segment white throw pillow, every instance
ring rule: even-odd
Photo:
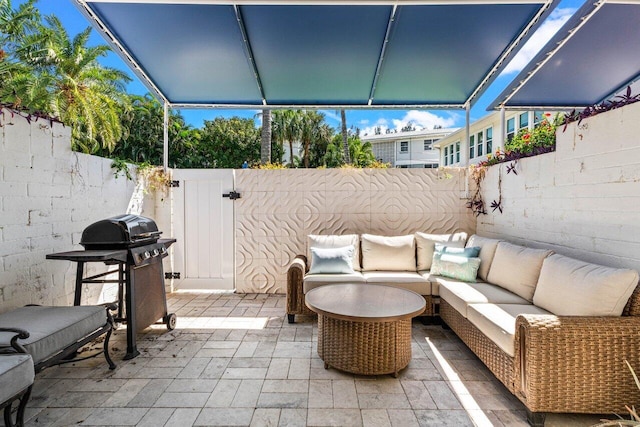
[[[354,246],[352,245],[339,248],[318,248],[312,247],[311,252],[312,256],[309,274],[353,274],[353,255],[355,251]]]
[[[463,248],[467,237],[467,233],[462,232],[450,234],[429,234],[416,231],[415,236],[417,251],[417,270],[422,271],[431,269],[434,252],[435,243],[446,243],[447,246],[452,247],[459,247]]]
[[[544,259],[554,252],[550,250],[535,249],[517,245],[511,244],[507,242],[500,242],[497,247],[488,276],[488,282],[502,287],[512,292],[529,301],[532,301],[535,289],[540,273]]]
[[[637,271],[626,269],[612,268],[585,262],[564,256],[555,254],[544,260],[540,276],[533,299],[534,304],[557,315],[578,316],[620,316],[639,281],[639,275]]]
[[[360,247],[358,234],[347,234],[345,235],[308,235],[307,242],[307,259],[310,264],[312,260],[311,248],[322,248],[326,249],[331,248],[339,248],[352,245],[354,246],[354,250],[352,266],[354,270],[359,271],[361,270],[360,259]]]
[[[416,271],[416,251],[414,235],[396,236],[391,237],[363,234],[361,237],[363,268],[364,271],[386,270],[389,271]]]

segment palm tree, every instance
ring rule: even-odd
[[[31,48],[16,51],[21,62],[30,66],[34,72],[16,73],[10,77],[9,84],[13,91],[14,100],[19,100],[31,109],[42,111],[59,118],[72,128],[72,141],[75,148],[85,152],[95,152],[102,146],[111,151],[122,135],[120,120],[123,105],[126,106],[125,85],[130,79],[127,74],[119,70],[101,66],[96,60],[108,53],[109,47],[105,45],[91,47],[87,46],[92,27],[89,27],[71,39],[59,20],[54,16],[47,16],[44,24],[39,24],[35,36],[26,38]]]
[[[300,139],[303,145],[303,151],[304,167],[308,169],[310,158],[310,148],[312,143],[328,138],[327,131],[327,127],[323,126],[325,118],[324,114],[314,111],[304,111],[301,116],[300,127]]]
[[[301,118],[302,114],[300,110],[278,110],[273,112],[273,130],[276,137],[275,139],[280,141],[284,144],[285,140],[289,144],[290,158],[289,168],[293,168],[295,164],[294,162],[293,143],[300,140]]]
[[[346,164],[351,164],[351,159],[349,151],[348,137],[346,117],[346,113],[344,109],[340,109],[341,119],[341,130],[343,146],[344,159]]]
[[[42,52],[35,50],[35,45],[39,44],[42,36],[36,32],[40,19],[39,11],[34,6],[35,0],[30,0],[14,10],[10,0],[0,0],[0,101],[12,104],[16,107],[31,107],[23,104],[23,100],[17,94],[12,80],[21,76],[34,77],[35,73],[31,64],[20,59]]]
[[[271,110],[265,108],[262,113],[261,145],[261,164],[268,164],[271,160],[271,151],[272,131],[271,114]]]

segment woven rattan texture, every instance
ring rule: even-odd
[[[318,315],[318,355],[330,366],[348,372],[361,375],[371,375],[394,374],[408,365],[411,359],[411,319],[387,322],[363,322],[342,320]]]
[[[303,255],[298,255],[290,265],[287,272],[287,296],[286,300],[287,314],[294,315],[315,315],[315,313],[308,308],[305,303],[305,298],[303,290],[303,279],[306,272],[306,257]],[[426,303],[425,311],[420,316],[434,316],[434,306],[432,297],[429,295],[423,295]]]
[[[640,317],[635,316],[613,317],[568,317],[527,315],[519,317],[516,324],[516,342],[520,341],[520,335],[524,334],[526,385],[522,385],[520,381],[516,382],[516,393],[526,396],[525,405],[534,412],[617,413],[626,413],[625,405],[636,405],[640,400],[640,393],[625,362],[626,359],[636,371],[640,373]],[[517,363],[514,378],[520,378],[522,368]],[[515,360],[519,360],[521,349],[516,346]]]
[[[470,322],[449,305],[446,301],[441,299],[440,304],[440,315],[447,324],[458,336],[483,362],[500,381],[513,393],[514,391],[514,359],[505,353]]]

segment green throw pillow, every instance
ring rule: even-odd
[[[446,254],[435,252],[430,273],[436,275],[452,278],[467,282],[476,282],[477,272],[480,265],[480,258],[474,257],[469,258],[463,256]]]
[[[467,258],[473,258],[478,257],[481,249],[482,248],[478,246],[461,248],[459,247],[448,246],[444,244],[435,244],[435,251],[444,254],[455,255]]]

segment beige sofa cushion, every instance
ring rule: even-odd
[[[386,270],[391,271],[416,271],[416,257],[415,240],[413,235],[393,236],[383,236],[364,234],[361,236],[362,266],[364,271]]]
[[[544,260],[533,300],[535,304],[557,315],[580,316],[620,316],[629,298],[638,284],[639,276],[636,270],[612,268],[589,263],[560,255],[554,254]]]
[[[417,270],[421,271],[430,270],[434,253],[436,243],[445,243],[449,246],[459,247],[463,248],[468,234],[464,232],[449,234],[430,234],[419,232],[415,232],[415,238],[417,250]]]
[[[492,261],[498,244],[501,240],[483,237],[476,235],[472,235],[468,240],[465,247],[480,247],[481,249],[479,255],[481,262],[478,272],[478,276],[481,280],[486,281],[488,276]]]
[[[535,289],[543,262],[546,257],[553,253],[551,250],[535,249],[517,245],[506,242],[500,242],[497,247],[487,279],[488,282],[498,285],[520,296],[530,302],[532,302]]]
[[[552,313],[530,304],[470,304],[468,307],[468,320],[473,324],[486,336],[512,358],[515,353],[514,336],[515,338],[515,326],[517,315],[524,314],[547,315]]]
[[[307,235],[307,259],[310,264],[312,259],[311,252],[311,247],[328,249],[329,248],[338,248],[353,245],[355,249],[354,253],[352,266],[355,271],[361,271],[360,256],[360,251],[359,236],[356,234],[347,234],[343,235]]]
[[[359,272],[355,272],[351,274],[307,274],[303,279],[303,294],[317,287],[329,284],[350,283],[365,283],[364,276]]]
[[[501,287],[487,283],[470,283],[440,277],[436,279],[439,284],[439,291],[440,297],[448,303],[465,318],[467,317],[467,308],[469,304],[480,303],[511,304],[529,304],[528,301]]]
[[[411,290],[422,295],[431,295],[431,283],[428,278],[416,272],[402,271],[371,271],[369,272],[364,272],[363,275],[368,285],[369,284],[379,284]]]

